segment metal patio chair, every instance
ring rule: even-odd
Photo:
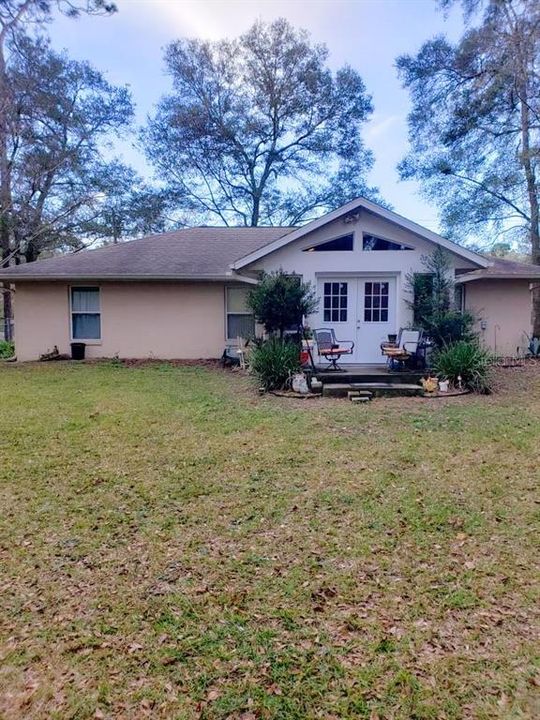
[[[338,371],[342,369],[337,365],[339,360],[343,355],[352,355],[355,344],[352,340],[338,340],[332,328],[322,328],[313,330],[317,351],[318,357],[324,357],[329,363],[327,370],[331,370]]]

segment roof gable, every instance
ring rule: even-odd
[[[484,257],[453,242],[405,218],[398,214],[372,202],[364,198],[357,198],[331,212],[299,228],[295,229],[283,236],[233,262],[230,267],[234,270],[240,270],[283,247],[292,243],[323,226],[345,215],[354,213],[355,210],[365,210],[415,234],[420,237],[444,248],[450,252],[471,262],[480,267],[488,267],[490,263]]]

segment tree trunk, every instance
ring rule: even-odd
[[[9,104],[8,85],[3,43],[4,37],[0,42],[0,246],[1,268],[9,266],[10,249],[11,179],[11,170],[8,155],[8,130]],[[12,309],[11,294],[8,284],[3,283],[1,287],[3,299],[4,329],[4,336],[6,340],[12,340]]]

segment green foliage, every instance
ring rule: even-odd
[[[413,318],[414,326],[423,329],[429,336],[437,348],[442,348],[448,344],[461,340],[472,342],[475,338],[473,327],[475,320],[474,316],[469,312],[462,312],[452,308],[454,289],[453,272],[449,254],[442,247],[437,247],[431,255],[422,257],[422,262],[426,272],[408,274],[406,280],[406,289],[412,297],[408,302],[413,311]]]
[[[0,359],[4,359],[11,358],[15,354],[15,350],[14,343],[10,341],[0,340]]]
[[[475,392],[490,393],[492,386],[492,378],[491,365],[493,357],[489,351],[481,347],[478,342],[474,341],[459,340],[439,349],[435,354],[433,365],[436,372],[440,375],[445,377],[456,386],[459,376],[464,386]]]
[[[537,71],[540,43],[540,5],[537,0],[519,0],[495,2],[488,0],[463,0],[463,5],[473,26],[467,27],[461,38],[454,44],[442,35],[429,39],[416,54],[398,57],[397,67],[404,86],[409,90],[412,103],[409,124],[410,151],[400,165],[401,178],[419,180],[426,195],[439,205],[445,229],[458,243],[469,235],[491,242],[502,230],[506,239],[525,241],[540,258],[537,236],[538,224],[534,222],[534,208],[540,197],[537,184],[539,140],[537,126],[540,77]],[[441,0],[445,7],[455,4],[454,0]]]
[[[318,301],[315,291],[311,284],[302,282],[300,277],[288,275],[281,270],[274,272],[261,274],[259,284],[250,291],[247,302],[257,321],[263,325],[268,333],[272,334],[277,332],[282,338],[285,329],[291,327],[299,327],[302,322],[302,318],[312,313],[317,309]]]
[[[295,342],[275,337],[271,337],[255,345],[250,354],[250,367],[257,377],[261,385],[266,391],[282,389],[286,387],[292,375],[300,369],[299,346]]]
[[[476,340],[476,335],[473,330],[473,326],[475,321],[474,315],[469,312],[462,312],[454,310],[449,310],[439,315],[433,316],[426,325],[426,329],[435,346],[441,348],[458,341],[473,342]]]
[[[312,43],[307,32],[295,28],[284,18],[268,23],[258,21],[236,39],[214,41],[186,38],[171,43],[166,49],[165,61],[173,82],[173,92],[163,98],[142,136],[147,155],[170,190],[176,195],[179,206],[200,220],[251,226],[295,224],[338,206],[359,195],[378,198],[377,190],[367,185],[366,176],[373,163],[372,153],[364,147],[361,130],[373,111],[371,99],[358,72],[348,66],[332,71],[327,64],[328,52],[324,45]]]

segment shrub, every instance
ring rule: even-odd
[[[250,367],[259,380],[261,387],[267,391],[283,389],[289,381],[292,375],[300,369],[299,347],[297,343],[275,337],[271,337],[254,346],[250,354]]]
[[[475,319],[471,313],[453,310],[449,310],[444,313],[432,317],[425,323],[426,331],[433,342],[436,348],[441,348],[459,341],[464,341],[470,343],[474,343],[476,339],[476,335],[473,330]]]
[[[457,385],[459,375],[464,386],[475,392],[490,393],[492,386],[492,378],[491,365],[493,358],[490,352],[482,347],[475,341],[460,340],[440,348],[435,354],[433,366],[437,373]]]
[[[317,309],[318,301],[316,294],[311,284],[302,282],[301,277],[287,274],[281,270],[271,273],[262,273],[259,280],[259,284],[252,289],[248,296],[248,304],[258,322],[264,325],[266,331],[271,334],[278,333],[282,337],[286,329],[292,327],[298,328],[302,322],[302,318],[311,314]]]
[[[0,343],[0,359],[6,359],[10,358],[15,355],[15,350],[14,343],[9,341],[1,340]]]

